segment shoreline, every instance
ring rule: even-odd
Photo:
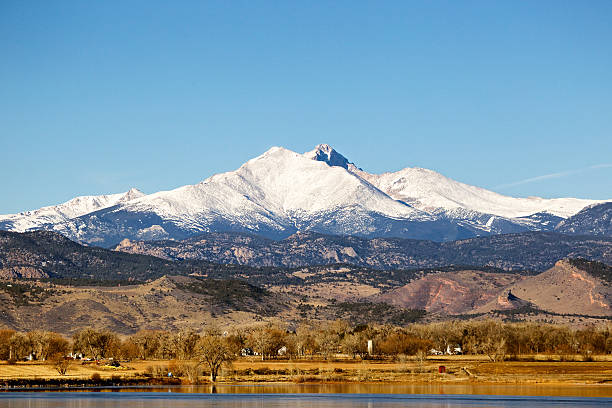
[[[39,362],[0,363],[0,391],[6,391],[51,388],[55,390],[81,390],[94,387],[140,387],[201,385],[206,386],[216,385],[265,386],[276,384],[287,386],[298,385],[324,385],[347,386],[363,384],[392,386],[405,384],[417,386],[451,385],[466,386],[566,386],[593,386],[612,387],[612,356],[598,356],[591,362],[570,361],[535,360],[531,357],[516,361],[490,362],[476,356],[452,356],[441,358],[430,358],[423,362],[414,361],[368,360],[261,360],[246,358],[239,359],[224,367],[216,383],[212,383],[206,375],[206,366],[199,366],[205,371],[197,377],[190,375],[186,367],[196,362],[171,360],[138,360],[121,363],[122,367],[116,368],[88,363],[72,362],[65,376],[59,375],[51,363]]]
[[[486,397],[496,396],[501,397],[585,398],[612,399],[612,384],[571,384],[545,383],[523,384],[485,383],[430,383],[426,384],[409,382],[385,383],[339,383],[319,382],[297,384],[293,383],[243,383],[221,382],[216,384],[187,385],[183,384],[127,385],[54,386],[0,388],[0,398],[11,398],[11,394],[15,395],[35,394],[46,395],[68,393],[75,395],[82,393],[88,395],[97,394],[101,397],[105,395],[129,394],[188,395],[188,394],[237,396],[242,395],[260,396],[267,395],[343,395],[406,395],[421,396],[425,395],[447,397],[467,395]]]

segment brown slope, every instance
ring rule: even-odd
[[[500,293],[507,287],[526,278],[517,274],[491,273],[469,270],[455,272],[444,272],[427,275],[408,284],[385,293],[374,297],[373,300],[413,309],[423,309],[428,312],[448,314],[460,314],[469,313],[497,298]]]
[[[517,282],[507,288],[514,295],[521,299],[529,302],[539,309],[561,314],[575,314],[597,316],[612,316],[612,287],[607,283],[572,265],[566,260],[557,261],[555,266],[542,273]],[[476,310],[478,312],[486,312],[491,310],[510,309],[514,306],[507,301],[507,290],[487,304]]]
[[[55,285],[43,282],[23,281],[0,281],[0,327],[26,331],[37,329],[50,330],[69,335],[81,329],[89,327],[109,329],[119,333],[130,334],[142,329],[153,329],[172,330],[189,329],[200,331],[207,324],[213,321],[220,324],[251,322],[283,314],[289,308],[285,306],[286,296],[264,292],[245,283],[234,281],[217,281],[212,285],[210,281],[181,276],[161,277],[147,284],[109,287],[79,287]],[[14,293],[10,289],[19,285],[29,288],[27,292]]]

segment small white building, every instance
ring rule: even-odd
[[[446,349],[445,354],[450,355],[455,355],[462,354],[462,350],[460,346],[452,347],[449,345],[448,344]]]

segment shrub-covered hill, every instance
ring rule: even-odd
[[[430,268],[382,269],[344,264],[318,265],[291,268],[283,267],[259,267],[234,264],[222,264],[199,260],[174,260],[164,259],[151,255],[135,254],[95,247],[83,246],[53,232],[42,231],[18,233],[0,231],[0,277],[9,278],[29,278],[50,280],[57,283],[75,285],[96,285],[133,283],[153,280],[162,276],[181,275],[203,276],[216,279],[241,279],[258,286],[291,285],[306,285],[350,279],[351,282],[388,286],[400,285],[428,273],[467,269],[476,269],[493,272],[502,270],[491,267],[457,266]],[[298,273],[306,269],[309,271],[304,276]]]
[[[522,270],[543,271],[552,267],[559,259],[580,257],[612,264],[612,237],[602,237],[567,235],[557,233],[535,232],[489,236],[440,243],[430,241],[394,238],[381,238],[369,239],[350,236],[334,236],[308,232],[293,235],[283,240],[275,241],[251,234],[231,233],[210,233],[182,241],[123,241],[116,249],[120,251],[152,255],[171,260],[201,260],[229,264],[239,264],[258,267],[281,267],[288,268],[339,263],[355,265],[382,270],[425,268],[436,268],[453,265],[489,266],[513,271]]]
[[[54,232],[42,231],[19,233],[0,231],[0,277],[11,278],[46,278],[91,281],[145,281],[158,278],[164,275],[186,275],[191,274],[206,275],[209,271],[226,270],[226,275],[232,275],[230,270],[241,269],[235,266],[223,266],[201,261],[187,262],[175,262],[148,255],[122,253],[102,248],[85,246],[76,243]]]
[[[612,266],[605,264],[601,262],[594,261],[590,261],[580,258],[576,259],[570,259],[569,261],[571,265],[588,273],[593,276],[602,280],[612,285]]]

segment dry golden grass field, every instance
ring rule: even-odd
[[[470,383],[537,384],[607,384],[612,386],[612,358],[608,356],[596,356],[593,362],[572,361],[568,362],[554,361],[548,356],[525,357],[525,361],[491,362],[481,356],[451,356],[432,358],[419,362],[409,358],[404,361],[342,360],[329,361],[321,360],[278,360],[262,361],[255,358],[242,358],[223,368],[219,382],[289,382],[293,383],[316,382],[361,382]],[[77,362],[72,362],[65,376],[60,376],[52,364],[41,362],[22,362],[10,365],[5,362],[0,363],[0,381],[15,380],[79,379],[88,380],[99,375],[103,379],[113,379],[119,382],[132,379],[148,377],[166,377],[169,370],[187,384],[194,381],[181,373],[181,368],[195,362],[161,361],[144,361],[123,362],[120,368]],[[445,373],[439,373],[439,366],[445,366]],[[198,382],[207,382],[207,378],[203,375]]]

